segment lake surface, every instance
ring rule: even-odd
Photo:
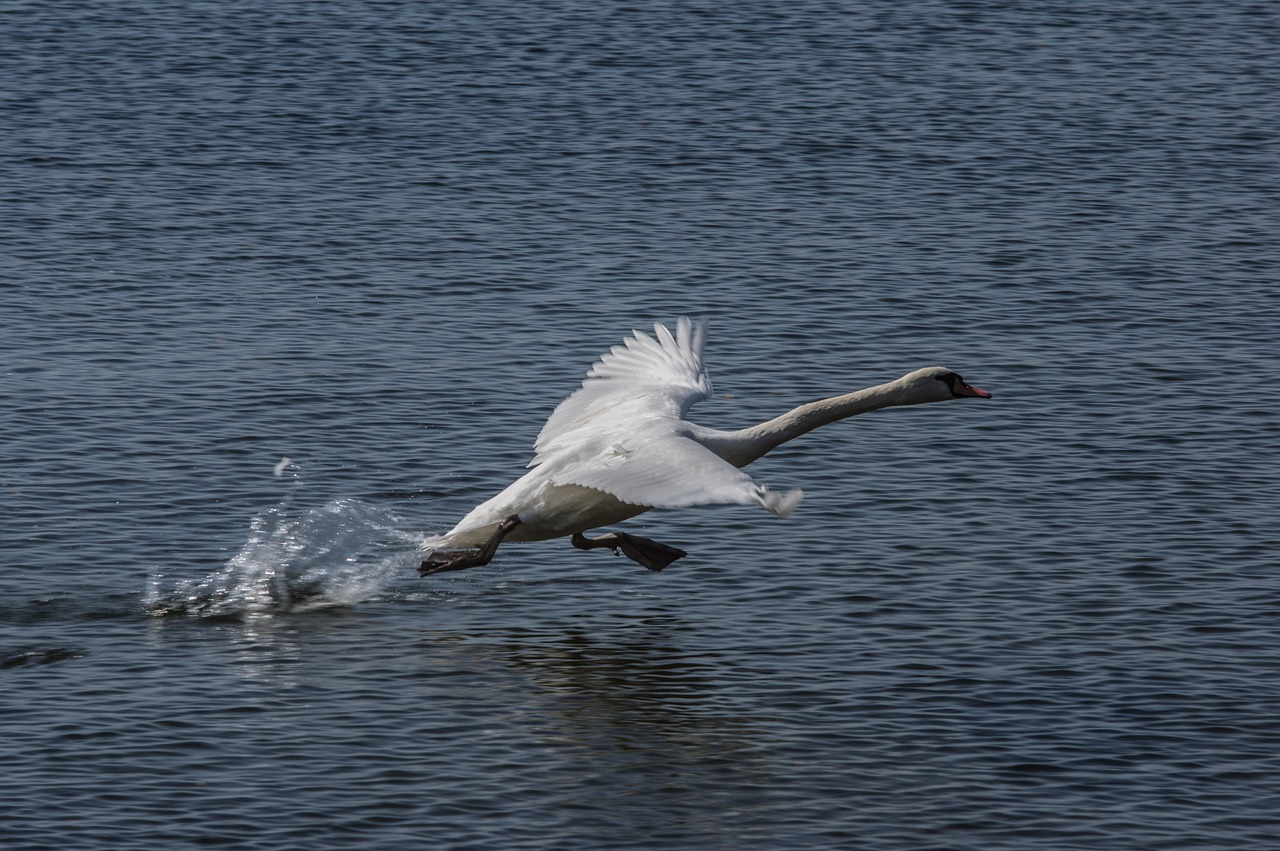
[[[1280,830],[1280,481],[1276,461],[1278,7],[1262,3],[762,3],[57,2],[0,4],[3,142],[0,218],[0,844],[6,849],[232,848],[665,849],[1273,849]],[[597,357],[630,331],[685,314],[709,319],[713,398],[693,409],[698,423],[735,428],[933,363],[955,369],[996,398],[880,412],[814,432],[751,466],[757,480],[807,496],[787,521],[743,506],[647,513],[625,527],[690,551],[663,574],[561,541],[506,546],[488,567],[418,579],[416,546],[521,473],[541,423]]]

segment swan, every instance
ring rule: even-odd
[[[769,421],[741,430],[725,431],[697,425],[684,418],[692,405],[711,394],[711,385],[702,360],[707,325],[681,317],[674,332],[658,323],[652,336],[637,330],[593,365],[579,389],[558,405],[535,440],[535,454],[525,475],[463,517],[450,532],[423,540],[420,576],[488,564],[501,542],[528,542],[567,536],[578,549],[608,548],[625,555],[654,572],[687,555],[686,551],[623,531],[588,539],[583,532],[620,522],[654,508],[679,508],[707,504],[757,505],[782,518],[794,511],[804,495],[799,489],[780,493],[761,485],[740,469],[778,446],[819,426],[877,409],[962,398],[991,398],[991,393],[966,383],[960,375],[941,366],[918,369],[888,383],[802,405]]]

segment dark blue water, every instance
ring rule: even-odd
[[[0,512],[0,846],[23,848],[876,849],[1272,849],[1280,827],[1280,618],[1276,383],[1278,10],[1269,3],[763,3],[53,2],[0,4]],[[414,547],[520,473],[542,421],[597,356],[634,328],[686,314],[708,317],[714,398],[693,410],[699,423],[732,428],[937,362],[995,393],[996,399],[881,412],[814,432],[751,467],[757,480],[808,494],[788,521],[742,507],[648,513],[626,525],[691,553],[661,574],[559,541],[508,547],[486,568],[419,580]]]

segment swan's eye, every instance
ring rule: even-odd
[[[956,398],[976,398],[987,399],[991,398],[992,394],[980,388],[975,387],[969,384],[957,373],[951,372],[938,377],[946,384],[952,396]]]

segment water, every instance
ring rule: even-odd
[[[230,846],[248,848],[1271,849],[1278,828],[1280,696],[1275,376],[1276,9],[1254,3],[894,4],[352,3],[43,3],[0,6],[5,134],[0,240],[3,569],[0,578],[0,842],[6,849]],[[942,363],[997,397],[880,413],[817,431],[751,467],[771,487],[804,487],[807,501],[786,522],[740,507],[645,514],[627,527],[691,552],[662,574],[560,541],[508,547],[487,568],[418,580],[413,548],[520,473],[541,422],[596,357],[631,329],[686,313],[709,318],[713,398],[693,411],[706,425],[740,427],[809,400]]]

